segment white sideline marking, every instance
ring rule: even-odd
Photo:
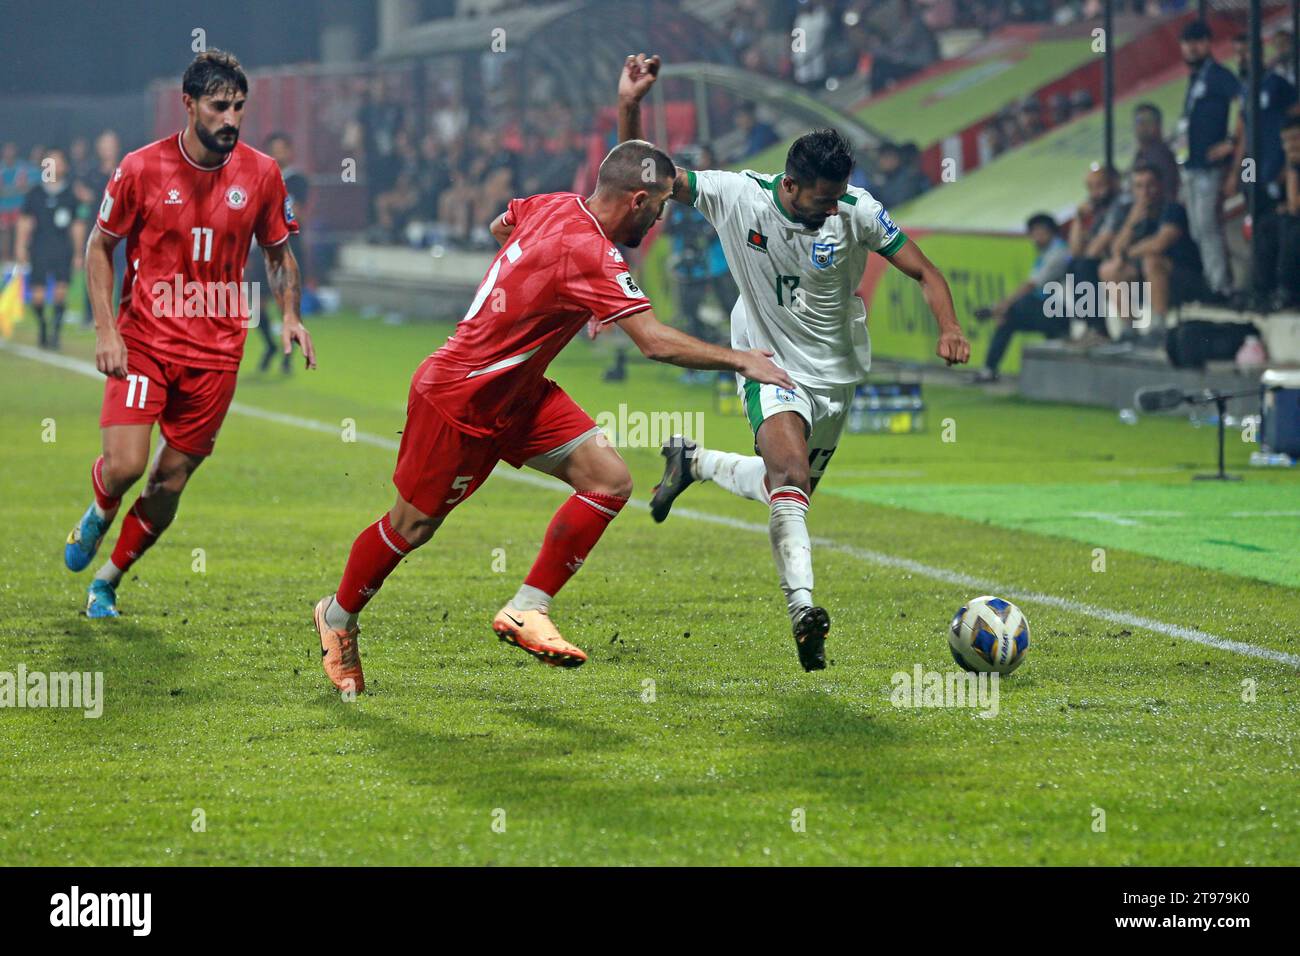
[[[1300,656],[1224,638],[1205,632],[1122,611],[1117,611],[1054,595],[1028,591],[912,560],[847,544],[816,535],[811,540],[816,546],[848,555],[873,564],[904,571],[985,594],[1015,594],[1018,601],[1040,604],[1115,624],[1137,628],[1241,655],[1263,659],[1300,668]],[[102,374],[91,363],[27,346],[0,342],[0,347],[11,353],[93,378],[102,379]],[[232,402],[230,411],[250,417],[311,431],[338,435],[339,427],[328,423]],[[768,536],[768,525],[680,507],[673,510],[677,516]],[[552,490],[568,490],[568,486],[557,479],[521,471],[499,464],[494,472],[506,480]],[[394,439],[358,431],[355,435],[357,442],[395,451],[400,443]],[[633,498],[628,504],[648,510],[648,502]]]

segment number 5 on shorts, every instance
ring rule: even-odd
[[[465,495],[468,490],[469,484],[473,479],[474,475],[467,475],[465,476],[456,476],[451,487],[459,492],[444,502],[447,504],[453,504],[457,502]]]

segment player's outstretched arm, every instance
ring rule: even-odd
[[[795,385],[786,372],[771,362],[772,352],[763,350],[740,351],[708,343],[659,322],[651,309],[619,320],[617,324],[627,333],[642,354],[651,359],[685,368],[740,372],[746,379],[793,389]]]
[[[310,335],[300,318],[301,280],[299,266],[287,240],[263,249],[268,279],[274,296],[283,316],[281,335],[284,355],[291,355],[294,343],[298,344],[304,354],[306,367],[310,369],[316,368],[314,348]]]
[[[914,241],[907,241],[896,253],[887,257],[893,266],[920,284],[923,296],[939,327],[939,338],[935,353],[949,365],[966,363],[970,356],[970,347],[955,316],[955,309],[950,289],[943,275],[924,254]]]
[[[620,77],[618,89],[618,122],[619,142],[642,138],[640,102],[656,81],[661,63],[659,55],[634,54],[627,57]],[[678,168],[671,197],[676,201],[690,204],[692,199],[686,170]]]
[[[118,331],[112,303],[112,293],[114,282],[113,252],[120,239],[104,232],[95,225],[90,231],[85,253],[86,282],[96,334],[96,366],[100,372],[110,377],[125,378],[127,374],[127,349]]]

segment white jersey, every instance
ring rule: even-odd
[[[865,190],[851,186],[838,202],[838,212],[815,231],[793,220],[779,204],[776,192],[782,175],[763,175],[747,170],[742,173],[723,171],[687,171],[693,204],[716,229],[741,296],[732,312],[732,346],[737,349],[763,348],[773,351],[776,363],[802,385],[833,388],[863,381],[871,364],[864,302],[857,295],[870,251],[892,256],[907,240],[881,203]]]

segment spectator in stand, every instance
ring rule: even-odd
[[[1282,178],[1284,186],[1282,199],[1274,205],[1272,213],[1257,224],[1262,252],[1259,266],[1262,288],[1272,293],[1267,305],[1269,310],[1300,310],[1300,114],[1293,114],[1287,118],[1280,135],[1284,159]]]
[[[1008,296],[985,314],[983,309],[976,316],[996,319],[997,327],[990,343],[984,366],[971,380],[977,384],[998,381],[1000,363],[1016,332],[1025,331],[1041,332],[1052,338],[1064,337],[1069,331],[1069,319],[1063,314],[1052,317],[1045,306],[1051,291],[1044,288],[1049,283],[1060,282],[1065,277],[1070,256],[1068,244],[1059,234],[1059,228],[1053,217],[1045,213],[1039,213],[1030,217],[1026,224],[1027,231],[1037,250],[1037,254],[1030,276]]]
[[[120,139],[113,129],[105,129],[95,138],[94,161],[86,167],[74,187],[78,190],[77,195],[83,209],[82,217],[92,222],[110,179],[114,175],[121,157]],[[117,243],[113,255],[116,275],[124,275],[126,270],[126,243]],[[83,282],[83,325],[88,328],[93,327],[93,316],[90,303],[88,285]],[[115,283],[114,294],[114,305],[120,296],[120,288]]]
[[[875,167],[876,173],[869,190],[887,209],[891,209],[920,194],[930,188],[930,183],[919,167],[919,157],[915,151],[915,143],[903,147],[890,143],[884,143],[877,151]],[[910,155],[913,161],[908,161]]]
[[[1257,219],[1252,226],[1257,229],[1272,229],[1267,221],[1277,214],[1278,205],[1284,200],[1286,163],[1282,146],[1281,132],[1290,110],[1297,104],[1297,91],[1280,68],[1275,45],[1275,57],[1270,68],[1262,75],[1258,107],[1261,148],[1254,171],[1254,179],[1248,184],[1243,182],[1243,164],[1248,146],[1243,111],[1239,111],[1235,130],[1236,146],[1223,187],[1224,198],[1229,198],[1240,190],[1257,189],[1263,194],[1259,197]],[[1263,311],[1267,311],[1276,288],[1276,271],[1272,252],[1260,249],[1261,257],[1252,264],[1252,293],[1245,297],[1247,303]],[[1250,91],[1249,65],[1247,61],[1241,85],[1242,105],[1249,103]],[[1289,46],[1283,45],[1284,50],[1289,57]]]
[[[1234,150],[1228,127],[1230,107],[1241,91],[1239,82],[1232,72],[1214,60],[1211,54],[1211,32],[1204,21],[1196,20],[1186,25],[1181,35],[1182,56],[1190,71],[1180,129],[1180,149],[1191,234],[1199,250],[1206,281],[1217,298],[1227,297],[1231,289],[1229,264],[1220,209],[1220,198],[1228,161]]]
[[[733,162],[738,162],[748,159],[767,147],[778,141],[779,137],[771,125],[758,119],[756,110],[753,105],[746,104],[739,108],[735,115],[738,143],[734,151]]]
[[[1045,131],[1045,126],[1043,122],[1041,106],[1036,97],[1030,96],[1025,99],[1019,107],[1017,114],[1021,138],[1025,142],[1033,140]]]
[[[1142,341],[1152,346],[1163,340],[1168,307],[1207,296],[1198,248],[1191,239],[1187,211],[1180,203],[1166,199],[1164,186],[1158,170],[1153,167],[1138,166],[1131,173],[1132,200],[1123,207],[1123,219],[1099,272],[1101,281],[1127,283],[1135,281],[1149,283],[1150,300],[1147,304],[1148,320],[1143,327],[1145,336],[1131,327],[1120,337],[1126,341]],[[1131,324],[1135,318],[1130,312],[1126,318]]]
[[[1093,303],[1098,303],[1095,294],[1100,277],[1099,270],[1119,225],[1116,215],[1120,207],[1119,175],[1115,170],[1093,163],[1085,177],[1086,199],[1077,206],[1068,234],[1070,260],[1067,272],[1073,276],[1077,295],[1086,294],[1085,289],[1093,289]],[[1095,307],[1075,314],[1085,318],[1091,330],[1099,336],[1106,336],[1107,332],[1103,310]]]
[[[1136,146],[1132,167],[1149,166],[1158,169],[1169,199],[1177,201],[1180,176],[1178,164],[1173,152],[1164,139],[1162,129],[1162,111],[1153,103],[1143,103],[1135,107],[1133,115]]]
[[[881,91],[928,67],[940,59],[940,51],[937,38],[925,21],[923,11],[909,0],[884,0],[869,11],[866,22],[872,41],[869,47],[872,57],[871,86],[873,93]]]
[[[804,86],[819,86],[826,79],[826,46],[831,26],[831,15],[826,0],[809,0],[801,8],[794,21],[794,31],[791,52],[795,83]]]

